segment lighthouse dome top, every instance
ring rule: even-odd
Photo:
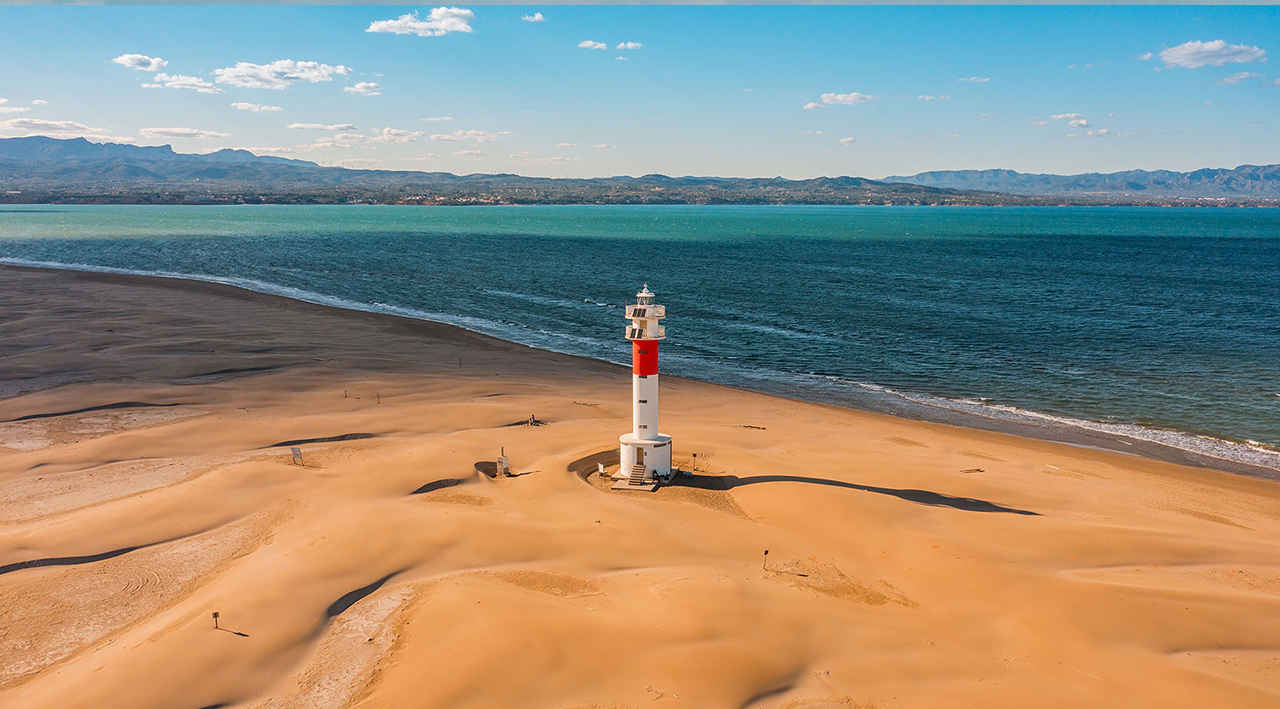
[[[636,294],[638,304],[645,305],[652,305],[655,294],[650,291],[646,283],[641,291]]]

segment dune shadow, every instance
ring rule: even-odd
[[[620,464],[620,453],[618,448],[614,447],[576,459],[568,464],[567,469],[585,480],[591,473],[596,471],[598,465],[611,466]]]
[[[465,483],[468,480],[460,478],[446,478],[424,484],[410,493],[410,495],[418,495],[452,487]]]
[[[163,407],[172,407],[181,405],[176,403],[166,404],[160,404],[141,402],[126,401],[65,411],[25,415],[5,422],[17,422],[66,416],[97,411],[134,408]]]
[[[334,618],[348,609],[357,602],[373,593],[399,572],[397,571],[383,577],[370,584],[347,593],[342,596],[330,605],[326,610],[326,618]]]
[[[280,442],[264,447],[264,449],[269,448],[296,446],[308,444],[350,441],[353,440],[361,440],[375,438],[377,434],[369,433],[348,433],[332,436],[290,440]]]
[[[765,475],[741,477],[733,475],[703,475],[693,474],[689,476],[678,476],[669,484],[676,486],[725,491],[744,485],[777,482],[789,482],[818,485],[857,490],[894,497],[919,504],[938,507],[946,507],[966,511],[988,513],[1003,513],[1033,516],[1040,516],[1037,512],[1009,507],[981,499],[952,496],[922,489],[902,489],[881,487],[813,477],[786,475]]]
[[[36,559],[0,566],[0,575],[25,569],[52,566],[66,566],[83,564],[106,560],[123,555],[142,548],[146,545],[123,548],[92,555]]]

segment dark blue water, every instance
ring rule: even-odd
[[[95,207],[10,208],[0,213],[0,262],[54,264],[172,274],[227,282],[316,301],[445,321],[526,344],[616,361],[628,357],[621,307],[646,281],[669,309],[663,371],[796,396],[898,411],[911,406],[962,411],[993,418],[1076,426],[1275,467],[1280,439],[1280,209],[780,207],[524,207],[470,208],[328,207]]]

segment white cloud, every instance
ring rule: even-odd
[[[573,148],[578,147],[578,144],[574,143],[557,143],[556,148],[560,149]]]
[[[171,75],[164,73],[157,73],[153,79],[153,83],[145,83],[141,85],[146,88],[186,89],[208,94],[220,94],[225,92],[221,89],[217,88],[211,83],[199,77],[183,75]]]
[[[981,118],[986,118],[993,117],[996,115],[992,113],[984,113],[986,112],[978,114],[977,115],[976,117]]]
[[[279,112],[284,109],[278,106],[257,104],[245,102],[234,102],[230,105],[240,111],[249,111],[254,113],[265,112]]]
[[[375,82],[357,82],[355,85],[344,87],[343,91],[349,93],[365,96],[381,96],[381,86]]]
[[[332,80],[335,75],[345,76],[353,72],[350,68],[342,65],[333,66],[312,61],[297,61],[285,59],[262,65],[239,61],[234,67],[213,70],[217,77],[216,82],[242,88],[252,88],[282,90],[297,82],[315,83]]]
[[[1087,127],[1089,124],[1087,118],[1081,114],[1077,113],[1052,114],[1051,119],[1056,121],[1060,120],[1067,121],[1068,125],[1072,127]]]
[[[4,106],[0,106],[0,114],[15,113],[25,113],[30,111],[31,107]]]
[[[627,57],[619,55],[620,56],[615,57],[615,60],[620,61],[630,61]]]
[[[489,153],[479,150],[462,150],[451,153],[456,156],[483,157],[487,157]]]
[[[645,46],[641,43],[628,41],[619,43],[615,48],[619,50],[633,50],[640,49]]]
[[[824,135],[825,133],[824,131],[814,130],[807,130],[802,133],[808,135]]]
[[[430,140],[455,142],[462,141],[470,141],[478,143],[486,143],[493,142],[505,136],[513,134],[511,131],[507,131],[489,132],[477,130],[459,130],[449,134],[434,134],[430,136]]]
[[[609,48],[605,43],[589,40],[583,40],[577,45],[579,48],[590,49],[597,49],[601,50]]]
[[[813,110],[824,109],[827,107],[821,103],[813,102],[807,102],[803,107],[804,110]]]
[[[1112,135],[1112,133],[1109,129],[1105,128],[1087,131],[1085,135],[1090,136],[1103,137]]]
[[[617,145],[612,145],[605,143],[597,144],[590,146],[594,149],[616,149]]]
[[[441,7],[431,9],[426,19],[420,18],[416,12],[403,15],[395,20],[374,21],[365,31],[372,33],[390,33],[402,35],[416,35],[420,37],[434,37],[456,32],[469,33],[474,32],[469,22],[474,19],[474,13],[470,10],[454,7]]]
[[[839,143],[846,146],[851,145],[857,142],[854,137],[845,137],[839,139]]]
[[[1139,60],[1146,61],[1152,59],[1155,55],[1149,52],[1143,54],[1138,57]]]
[[[933,95],[917,95],[917,100],[929,101],[938,100],[949,100],[952,98],[948,95],[935,96]]]
[[[429,122],[444,122],[453,120],[451,116],[440,116],[436,117],[432,117],[422,118],[421,120]]]
[[[848,105],[867,103],[879,97],[856,92],[846,93],[847,94],[829,93],[825,93],[820,96],[823,103],[827,104]]]
[[[348,131],[355,130],[355,126],[349,123],[328,125],[315,123],[291,123],[286,127],[290,129],[301,130],[334,131]]]
[[[1242,44],[1232,45],[1219,39],[1207,42],[1191,41],[1162,51],[1157,54],[1145,54],[1142,58],[1147,60],[1157,55],[1165,66],[1171,68],[1175,67],[1193,69],[1200,68],[1207,65],[1223,66],[1229,63],[1241,63],[1266,62],[1265,51],[1257,47]]]
[[[31,106],[45,106],[49,105],[49,101],[41,99],[36,99],[31,102]]]
[[[1261,78],[1261,75],[1257,73],[1247,72],[1238,72],[1222,78],[1216,83],[1230,85],[1237,84],[1250,79]]]
[[[418,131],[412,131],[387,127],[382,130],[380,135],[373,138],[373,141],[387,143],[396,143],[400,144],[414,142],[420,137],[424,135],[424,132]]]
[[[0,105],[8,103],[10,101],[6,98],[0,98]]]
[[[140,54],[123,54],[110,61],[120,65],[137,70],[149,72],[158,72],[167,67],[168,61],[159,58],[155,58]]]
[[[968,77],[960,78],[955,81],[958,83],[964,82],[973,83],[987,83],[991,80],[990,77],[983,77],[972,76]]]
[[[183,127],[152,127],[140,129],[138,134],[145,138],[187,138],[196,139],[229,137],[228,133],[209,131]]]
[[[368,135],[353,133],[341,133],[320,138],[314,143],[298,147],[308,150],[327,148],[349,149],[357,145],[370,145],[375,143],[390,144],[403,144],[415,142],[425,133],[418,131],[412,131],[387,127]]]
[[[526,22],[531,22],[536,23],[543,22],[547,20],[541,12],[536,12],[532,15],[524,15],[520,18]]]
[[[90,127],[84,124],[73,121],[57,121],[29,118],[14,118],[0,121],[0,130],[15,130],[46,133],[102,133],[103,128]]]
[[[1041,127],[1050,125],[1048,121],[1040,120],[1033,120],[1030,125]]]
[[[522,164],[551,165],[564,164],[578,161],[576,157],[559,156],[541,157],[526,157],[513,155],[512,157],[517,159],[517,162]]]

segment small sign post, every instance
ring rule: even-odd
[[[304,466],[303,458],[301,449],[297,447],[294,447],[291,449],[292,453],[292,461],[294,465]]]
[[[765,550],[764,551],[764,560],[762,568],[767,571],[767,563],[769,551],[767,549]]]
[[[215,629],[220,629],[218,622],[219,616],[219,612],[212,612],[212,616],[215,625]]]

